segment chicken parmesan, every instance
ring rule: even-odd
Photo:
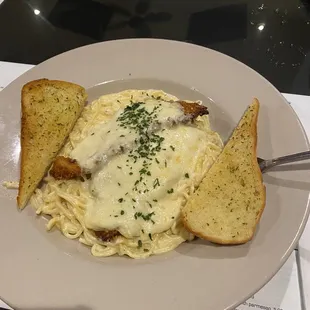
[[[51,216],[47,226],[48,231],[54,227],[62,232],[65,237],[78,240],[91,248],[91,253],[96,256],[127,255],[133,258],[143,258],[173,250],[183,242],[192,240],[194,236],[184,228],[180,218],[181,210],[190,195],[194,192],[221,151],[223,146],[220,136],[210,128],[207,108],[197,102],[183,101],[160,90],[127,90],[119,93],[104,95],[85,107],[69,137],[68,141],[55,161],[41,188],[37,189],[31,200],[31,204],[35,207],[37,214],[45,214]]]

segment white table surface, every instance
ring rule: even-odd
[[[252,309],[273,310],[310,310],[310,222],[309,222],[300,240],[298,248],[292,254],[288,260],[272,280],[262,289],[251,298],[243,304],[239,306],[236,310],[248,310]],[[283,94],[296,112],[302,123],[310,140],[310,97],[290,94]],[[6,86],[20,75],[33,67],[32,65],[19,64],[4,62],[0,62],[0,90]],[[5,303],[0,300],[0,307],[11,309]]]

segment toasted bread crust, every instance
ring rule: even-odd
[[[72,129],[83,108],[87,96],[84,88],[78,85],[71,83],[62,81],[43,79],[39,79],[28,83],[23,86],[21,94],[21,110],[22,114],[21,123],[21,153],[20,182],[17,203],[20,209],[24,208],[31,195],[45,174],[56,155],[63,145],[68,135]],[[53,131],[58,125],[62,127],[53,133]],[[55,119],[59,119],[59,124],[52,123]],[[58,90],[63,93],[60,97]],[[76,98],[71,97],[75,94]],[[68,111],[64,108],[68,107]],[[66,121],[65,116],[68,116]]]
[[[101,231],[95,231],[95,235],[101,240],[105,242],[113,240],[116,237],[120,235],[120,233],[116,230],[105,230]]]
[[[199,116],[201,116],[209,114],[208,108],[205,106],[201,105],[196,102],[188,102],[180,100],[178,101],[177,101],[182,107],[185,115],[191,115],[192,119],[194,119],[198,117]]]
[[[254,116],[251,122],[250,134],[253,141],[252,149],[250,153],[251,155],[252,168],[254,169],[253,174],[260,179],[258,185],[260,189],[258,195],[261,195],[261,205],[259,210],[256,214],[255,223],[251,227],[247,227],[247,231],[243,235],[232,238],[223,234],[221,236],[220,234],[216,235],[207,229],[203,229],[200,227],[194,227],[193,218],[189,219],[186,212],[194,212],[190,210],[184,211],[187,208],[183,208],[182,213],[182,220],[185,227],[196,236],[214,243],[228,245],[233,245],[246,243],[252,239],[255,233],[256,227],[259,222],[265,207],[266,197],[266,189],[263,183],[262,175],[259,166],[257,162],[257,125],[259,109],[259,101],[255,98],[252,104],[249,109],[254,109]],[[241,120],[228,142],[232,139],[236,132],[236,131],[242,120]],[[201,208],[205,208],[202,205]],[[245,116],[247,112],[243,115]],[[223,152],[225,151],[225,147]],[[207,196],[206,199],[207,202]]]
[[[53,177],[58,180],[68,180],[76,178],[81,176],[82,172],[82,170],[75,160],[62,156],[57,156],[49,173]]]

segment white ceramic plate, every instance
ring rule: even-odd
[[[253,242],[241,246],[219,247],[200,240],[182,245],[170,253],[142,260],[134,260],[122,257],[113,257],[102,259],[92,257],[87,249],[77,242],[68,240],[57,232],[46,233],[44,219],[36,217],[30,206],[18,213],[15,202],[16,192],[0,188],[0,242],[1,246],[0,265],[1,271],[0,296],[16,309],[157,309],[183,310],[194,309],[223,310],[232,309],[264,285],[277,271],[289,256],[301,234],[307,218],[310,178],[309,171],[286,171],[271,172],[263,177],[267,188],[267,205]],[[213,127],[226,138],[254,96],[260,100],[258,156],[267,158],[307,150],[308,142],[299,121],[287,102],[273,86],[253,70],[235,60],[217,52],[190,44],[161,40],[124,40],[97,44],[80,48],[57,56],[37,66],[17,79],[0,93],[0,145],[1,181],[18,179],[20,113],[20,91],[23,84],[37,78],[61,79],[78,83],[89,89],[89,95],[92,100],[102,94],[129,88],[160,88],[184,99],[200,99],[210,107]]]

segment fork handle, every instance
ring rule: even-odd
[[[310,159],[310,151],[304,151],[306,152],[302,152],[285,156],[280,157],[268,160],[265,161],[265,169],[270,168],[275,166],[289,163],[306,160]]]

